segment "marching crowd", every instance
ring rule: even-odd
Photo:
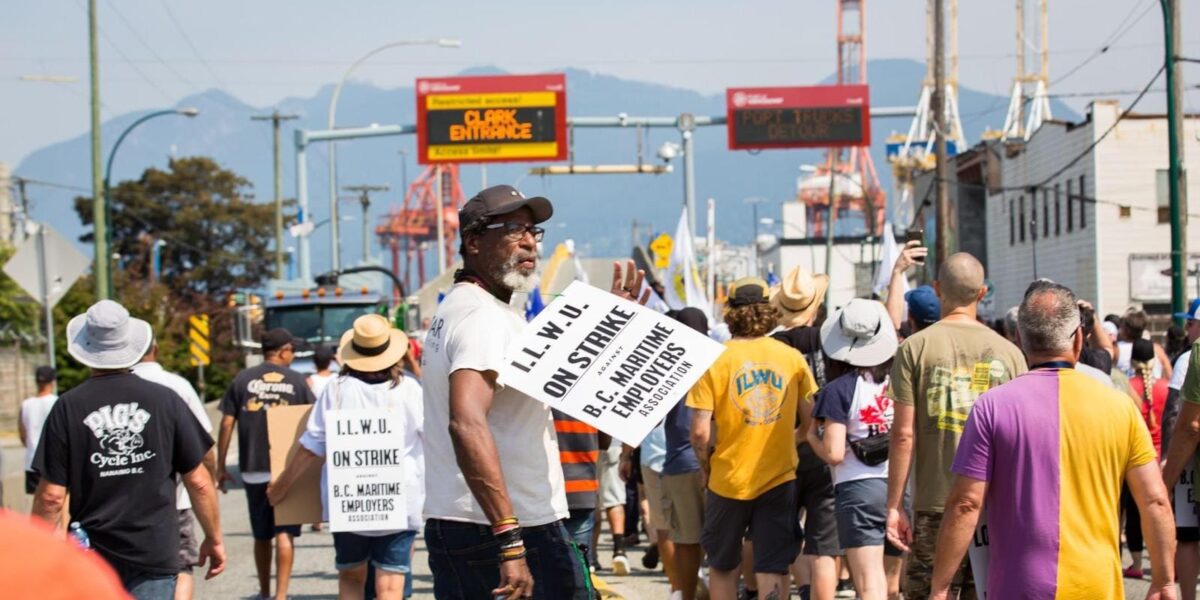
[[[408,598],[414,543],[425,544],[437,598],[595,598],[601,572],[623,577],[632,570],[625,549],[644,533],[651,545],[642,566],[665,570],[673,599],[800,598],[975,598],[977,582],[993,598],[1123,598],[1123,577],[1144,578],[1142,552],[1150,553],[1150,598],[1195,597],[1200,535],[1191,489],[1200,424],[1200,368],[1192,368],[1190,345],[1200,339],[1200,301],[1193,302],[1172,348],[1149,342],[1145,312],[1098,319],[1091,305],[1052,280],[1032,281],[1021,303],[996,324],[981,321],[977,306],[987,291],[983,266],[967,253],[944,257],[932,286],[904,292],[904,280],[928,255],[919,242],[908,242],[897,261],[886,302],[858,298],[832,310],[824,302],[829,277],[795,268],[775,287],[753,276],[732,283],[720,324],[695,307],[667,313],[686,327],[724,339],[725,351],[637,449],[497,381],[508,350],[526,323],[511,297],[534,286],[543,224],[554,212],[549,200],[497,185],[477,194],[460,209],[462,267],[416,344],[379,314],[359,317],[334,348],[318,348],[308,377],[289,368],[301,343],[281,328],[262,334],[263,363],[240,372],[221,401],[218,435],[189,383],[158,366],[153,331],[114,301],[100,301],[67,325],[68,350],[93,376],[57,398],[51,368],[37,370],[38,394],[21,405],[21,436],[27,447],[27,493],[34,494],[34,516],[59,526],[69,513],[69,536],[92,550],[45,565],[61,589],[87,589],[88,597],[191,598],[193,567],[208,565],[206,577],[218,576],[227,564],[216,495],[239,478],[251,522],[259,597],[287,598],[298,526],[276,523],[274,506],[287,498],[301,473],[325,462],[327,413],[340,409],[386,409],[402,415],[408,522],[403,529],[333,534],[339,598]],[[292,460],[272,479],[266,420],[271,407],[314,404]],[[55,548],[24,520],[2,514],[0,545]],[[611,293],[644,304],[652,292],[631,264],[615,264]],[[602,518],[610,525],[612,556],[597,556]],[[238,440],[236,478],[227,462],[235,426]],[[1132,565],[1121,565],[1121,518]]]

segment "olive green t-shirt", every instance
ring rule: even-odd
[[[905,340],[899,348],[892,367],[889,395],[896,403],[915,407],[915,441],[912,472],[913,508],[917,511],[942,511],[954,477],[951,467],[966,420],[977,398],[985,392],[1014,378],[1027,370],[1025,358],[1017,347],[985,326],[976,323],[940,321]]]
[[[1179,397],[1182,401],[1200,405],[1200,364],[1200,340],[1198,340],[1192,347],[1186,375],[1184,382],[1179,392]]]

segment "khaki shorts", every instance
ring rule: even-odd
[[[666,515],[666,508],[670,503],[666,497],[662,481],[663,475],[643,466],[642,473],[644,493],[649,507],[646,529],[651,532],[655,530],[670,530],[670,523]]]
[[[604,510],[618,506],[624,506],[626,499],[625,482],[620,478],[619,469],[621,446],[620,442],[614,442],[608,450],[601,450],[597,459],[600,504],[600,508]]]
[[[662,477],[662,485],[667,501],[664,505],[663,510],[666,520],[670,525],[672,542],[679,544],[699,544],[702,532],[705,500],[705,489],[701,482],[699,471],[675,475],[666,475]]]

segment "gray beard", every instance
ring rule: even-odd
[[[518,257],[514,254],[503,264],[499,266],[494,274],[495,278],[505,287],[514,292],[527,293],[533,290],[536,285],[537,279],[536,272],[526,275],[522,275],[517,269]]]

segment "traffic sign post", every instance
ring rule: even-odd
[[[4,266],[3,271],[28,294],[43,306],[47,345],[47,358],[51,367],[56,364],[52,309],[90,265],[89,259],[77,250],[64,238],[53,229],[44,224],[39,224],[36,235],[25,240],[14,255]]]
[[[211,363],[211,348],[209,318],[207,314],[198,314],[189,316],[189,360],[191,365],[197,367],[198,372],[197,386],[202,403],[205,399],[205,389],[204,368]]]

